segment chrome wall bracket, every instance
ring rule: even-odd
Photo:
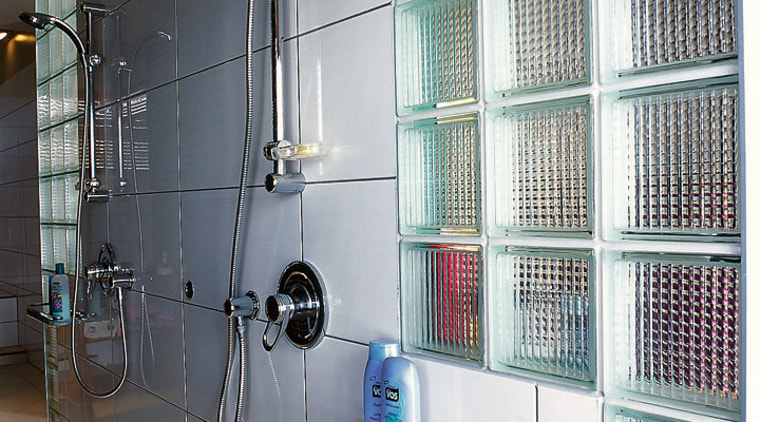
[[[278,288],[278,293],[267,297],[265,303],[265,311],[268,321],[262,341],[265,350],[270,351],[275,347],[283,332],[290,342],[295,346],[302,349],[306,349],[316,346],[322,339],[326,330],[327,322],[326,295],[324,285],[318,272],[311,264],[300,261],[295,261],[288,265],[282,273]],[[272,341],[269,337],[269,331],[274,324],[278,326],[277,334]]]

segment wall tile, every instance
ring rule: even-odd
[[[244,228],[243,243],[239,260],[240,276],[240,286],[237,294],[242,294],[248,290],[254,290],[259,296],[262,303],[268,295],[275,294],[281,273],[290,262],[301,259],[301,201],[299,195],[280,195],[268,193],[263,187],[248,190],[248,204]],[[259,317],[265,319],[263,309]],[[229,275],[223,284],[227,286]]]
[[[375,7],[390,3],[386,0],[321,0],[317,1],[305,1],[299,2],[298,13],[299,11],[299,33],[303,33],[313,29],[360,13]]]
[[[120,265],[135,269],[137,281],[133,289],[146,291],[178,300],[182,298],[183,285],[179,266],[180,246],[179,207],[179,193],[145,194],[113,197],[109,203],[112,217],[109,221],[112,244],[116,250]],[[140,211],[136,212],[138,203]]]
[[[127,193],[178,190],[178,169],[179,163],[177,117],[177,84],[169,84],[159,88],[134,96],[122,103],[122,124],[123,154],[117,158],[123,160],[124,165],[123,169],[126,186],[113,185],[114,191]],[[118,184],[118,160],[109,172],[109,178]]]
[[[603,398],[592,392],[582,392],[544,386],[539,386],[537,391],[538,401],[538,422],[545,422],[561,420],[571,422],[577,422],[602,421],[602,416]]]
[[[0,323],[13,322],[17,322],[17,301],[16,297],[2,297],[0,300]]]
[[[303,161],[302,169],[308,181],[316,181],[395,176],[396,161],[393,38],[384,34],[390,34],[393,26],[393,15],[391,6],[303,36],[300,41],[300,99],[302,142],[324,142],[333,148],[327,156]]]
[[[395,180],[316,185],[309,185],[303,194],[304,258],[319,270],[326,286],[329,309],[328,334],[339,337],[367,343],[371,339],[382,337],[399,338],[398,287],[398,255],[396,239],[396,219]]]
[[[71,421],[92,422],[113,422],[115,417],[115,397],[104,399],[94,398],[87,394],[80,386],[76,378],[71,360],[70,350],[59,347],[58,355],[59,359],[60,406],[65,417]],[[116,381],[113,375],[92,364],[87,359],[78,358],[78,366],[80,374],[89,387],[98,391],[107,391],[113,387]]]
[[[237,59],[233,61],[180,81],[179,86],[180,184],[183,189],[191,189],[238,186],[240,177],[241,155],[244,136],[245,108],[245,92],[240,86],[245,77],[245,59]]]
[[[536,394],[534,384],[483,372],[474,368],[466,368],[431,360],[412,358],[417,367],[420,380],[422,411],[422,420],[481,421],[509,420],[511,422],[534,422],[536,418]],[[565,420],[561,418],[553,420]]]
[[[19,344],[18,331],[18,326],[15,320],[11,322],[6,322],[0,323],[0,347],[14,346]]]
[[[173,422],[185,422],[186,416],[185,412],[169,403],[128,382],[118,394],[118,398],[115,402],[115,422],[150,421]]]
[[[182,355],[184,350],[182,305],[178,302],[168,300],[134,291],[128,291],[124,298],[127,327],[127,339],[129,363],[128,379],[133,383],[180,407],[185,407],[185,385],[184,361],[177,357]]]
[[[237,191],[230,189],[226,190],[187,192],[181,193],[182,254],[183,282],[191,280],[195,290],[194,298],[186,300],[196,304],[221,310],[225,299],[229,296],[228,282],[229,278],[233,231],[237,200]]]
[[[306,352],[307,410],[309,420],[322,421],[359,421],[363,412],[363,375],[368,353],[367,347],[330,338],[326,338],[316,347]]]

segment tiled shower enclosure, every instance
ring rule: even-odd
[[[307,260],[321,272],[328,293],[329,321],[324,342],[305,352],[282,342],[270,355],[261,348],[264,319],[249,323],[250,375],[247,420],[316,421],[362,419],[361,379],[370,339],[397,338],[420,371],[423,420],[589,421],[740,420],[742,240],[741,98],[737,4],[733,1],[703,0],[406,0],[282,0],[286,139],[330,145],[329,155],[301,163],[308,185],[301,195],[269,195],[262,184],[272,165],[259,152],[271,136],[268,1],[257,0],[255,21],[253,155],[244,238],[240,291],[255,290],[262,298],[275,292],[280,273],[291,260]],[[108,203],[84,205],[83,264],[95,261],[102,241],[113,243],[121,264],[135,268],[138,283],[125,296],[126,331],[115,329],[117,310],[111,298],[77,298],[93,317],[77,326],[78,361],[88,385],[104,391],[116,383],[125,358],[130,361],[126,385],[114,398],[94,400],[81,390],[71,368],[69,328],[46,329],[49,407],[52,420],[85,421],[157,420],[198,422],[215,420],[226,355],[224,312],[245,119],[245,2],[234,0],[106,0],[109,13],[95,20],[93,50],[105,58],[95,71],[97,166],[113,196]],[[44,276],[60,261],[72,270],[77,139],[81,139],[81,84],[70,45],[55,31],[38,33],[38,90],[41,250]],[[37,8],[84,27],[72,0],[38,0]],[[126,358],[120,351],[121,335],[129,342]]]

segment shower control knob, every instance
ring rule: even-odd
[[[235,317],[245,317],[251,319],[255,319],[259,312],[260,306],[258,297],[256,293],[252,291],[248,291],[244,296],[226,299],[224,307],[226,315],[230,318]]]

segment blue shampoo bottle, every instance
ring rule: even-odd
[[[421,422],[419,377],[415,366],[410,360],[400,357],[392,357],[385,360],[382,371],[383,387],[383,422]]]
[[[382,409],[382,403],[383,399],[382,388],[382,370],[383,364],[386,358],[398,356],[400,353],[400,346],[398,342],[385,340],[370,341],[369,348],[369,357],[365,368],[363,392],[364,398],[364,422],[383,422]]]
[[[67,322],[71,320],[70,298],[69,285],[69,278],[64,272],[64,263],[56,263],[55,268],[55,273],[50,279],[49,293],[50,313],[56,321]]]

